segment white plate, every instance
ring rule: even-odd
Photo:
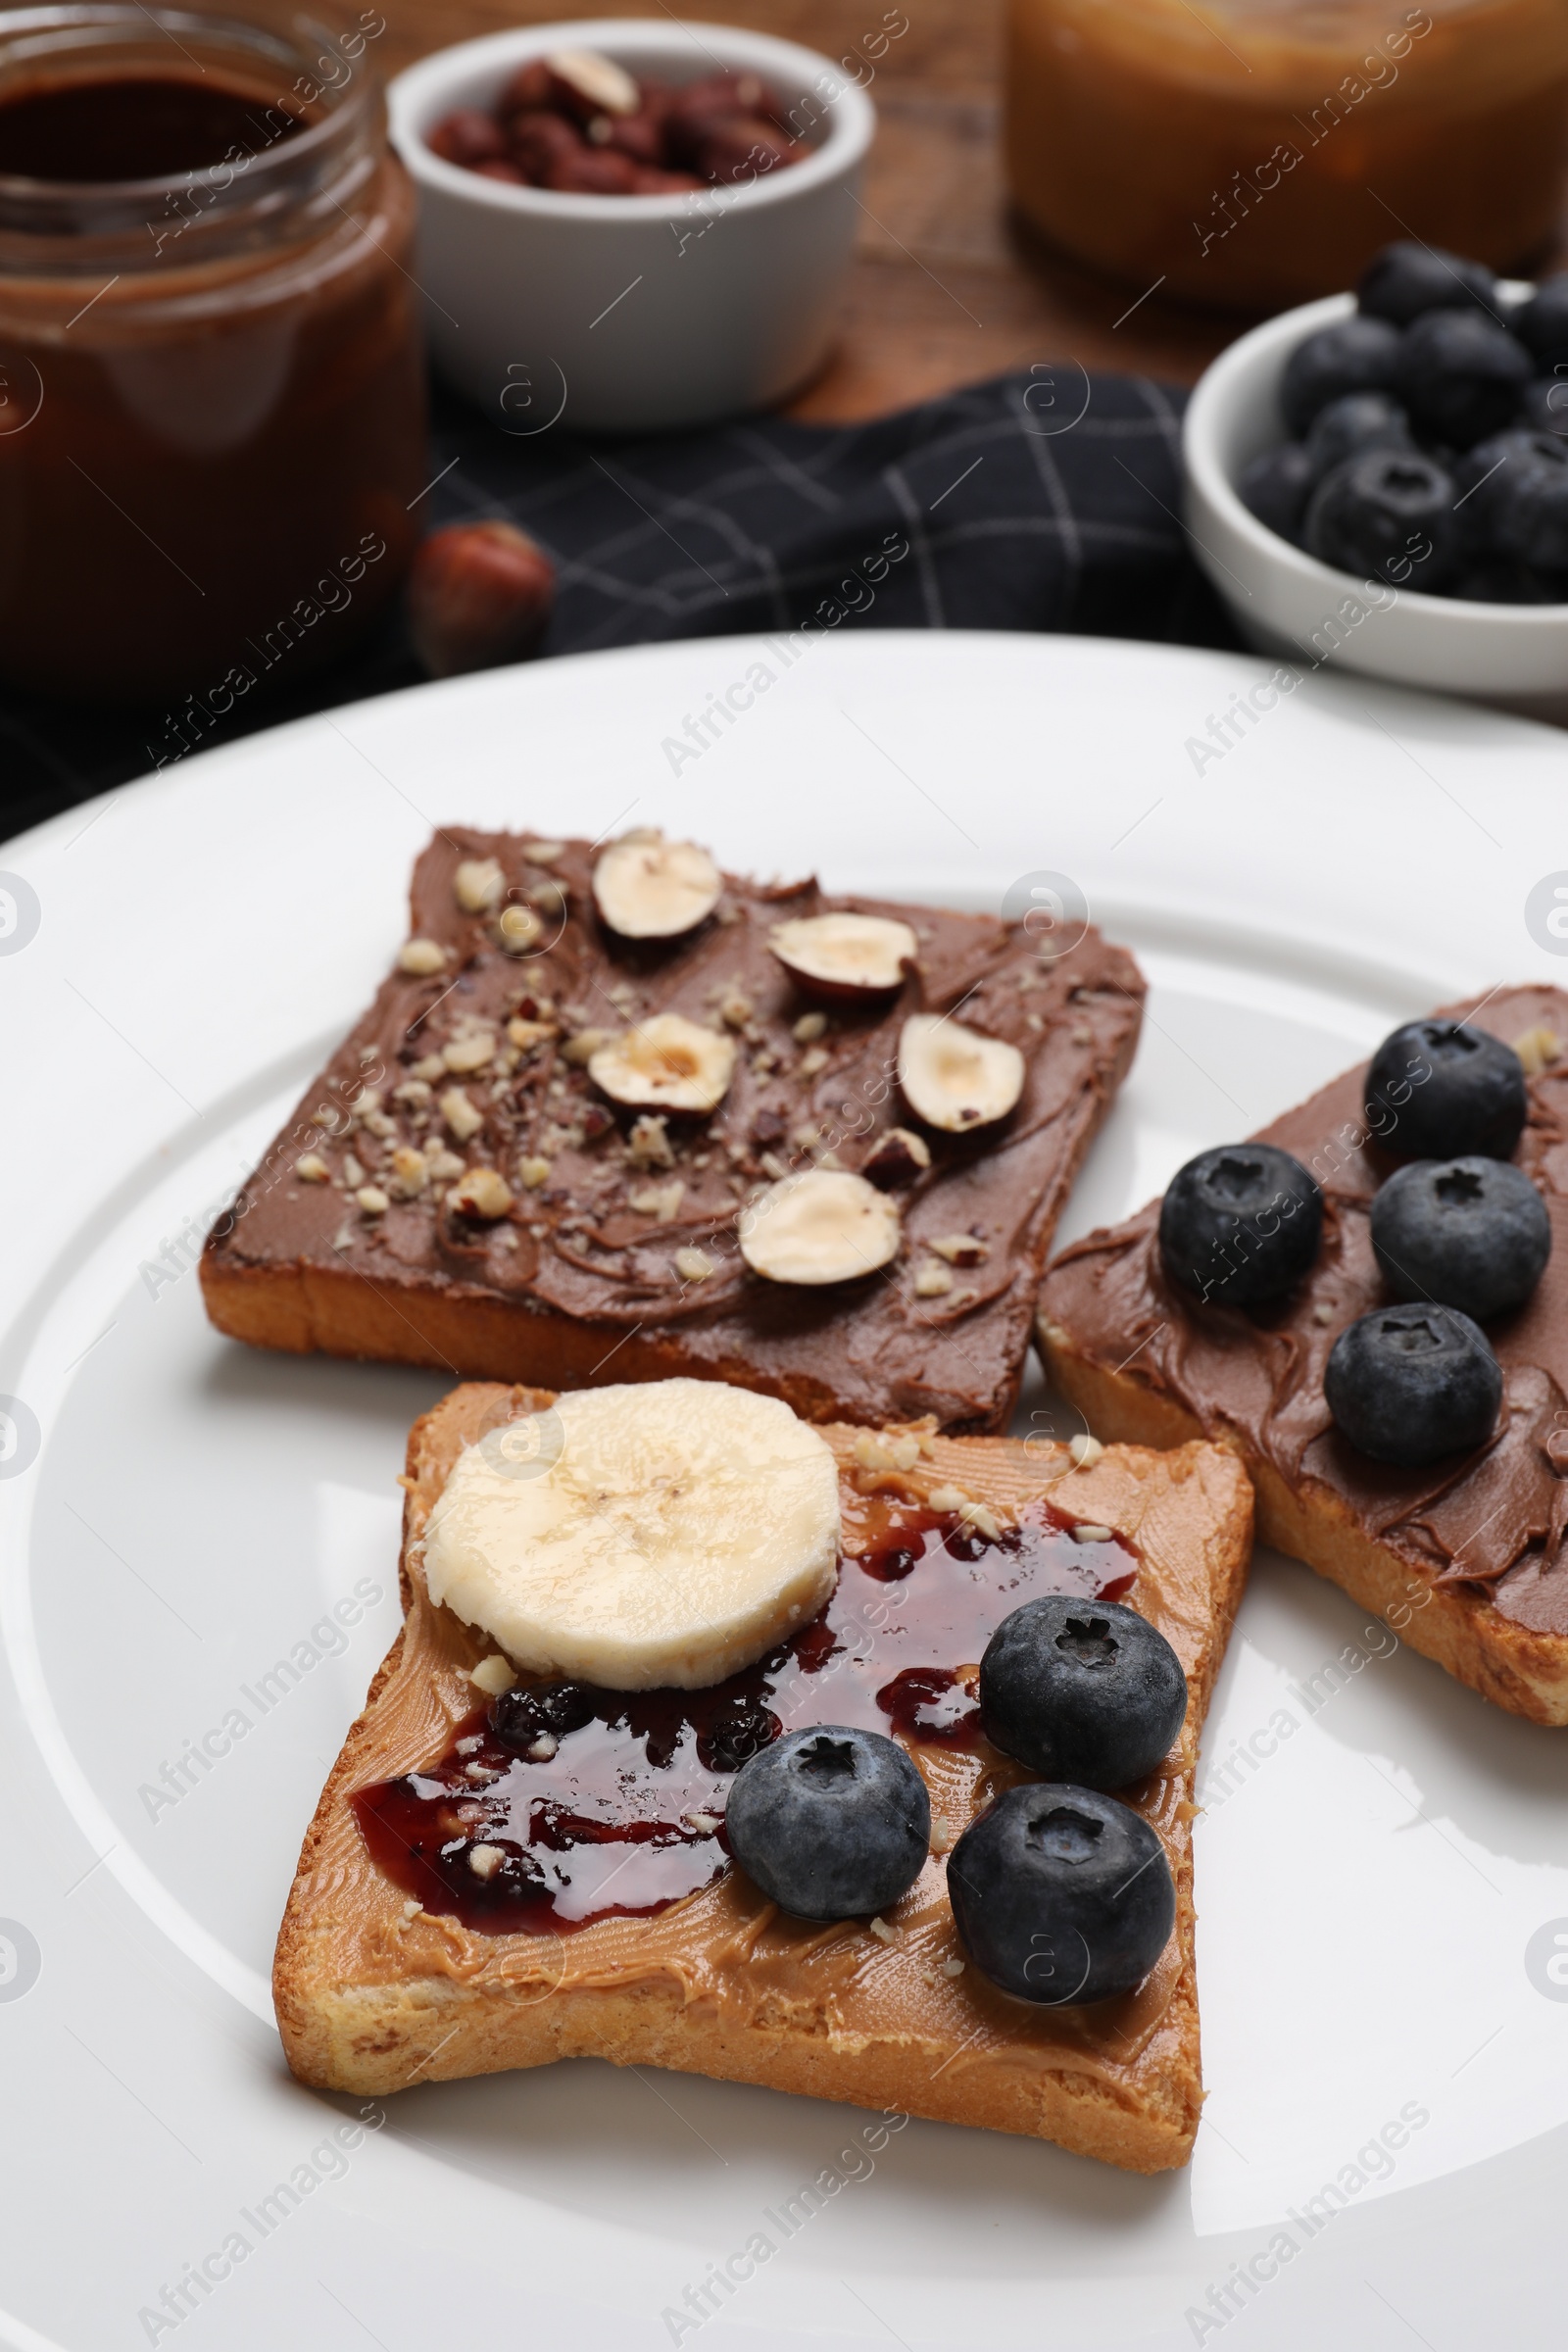
[[[1208,1771],[1276,1718],[1277,1748],[1202,1820],[1198,1852],[1207,2112],[1192,2170],[1146,2182],[1029,2142],[915,2122],[871,2150],[860,2112],[678,2076],[576,2066],[411,2091],[366,2115],[295,2086],[282,2069],[266,1988],[273,1927],[319,1783],[395,1624],[396,1476],[408,1421],[443,1385],[421,1374],[252,1354],[212,1335],[181,1253],[379,975],[402,931],[406,873],[433,819],[604,832],[633,818],[680,826],[743,867],[820,870],[832,885],[995,906],[1019,876],[1065,870],[1153,981],[1142,1054],[1069,1210],[1068,1235],[1137,1204],[1195,1148],[1245,1131],[1439,998],[1561,966],[1526,930],[1525,898],[1560,855],[1561,737],[1470,709],[1322,679],[1276,705],[1222,757],[1199,763],[1190,743],[1266,673],[1262,661],[1075,639],[871,633],[798,650],[721,639],[491,673],[315,718],[192,761],[0,849],[23,917],[0,960],[10,1120],[0,1183],[0,1386],[27,1408],[1,1485],[0,1916],[0,2078],[5,2084],[0,2337],[18,2346],[416,2347],[549,2340],[586,2352],[801,2345],[1312,2347],[1558,2343],[1568,1990],[1546,1968],[1568,1919],[1563,1741],[1474,1699],[1295,1564],[1259,1560],[1204,1743]],[[673,772],[666,740],[760,661],[773,678],[719,741]],[[699,2327],[682,2298],[760,2231],[778,2249]],[[170,1803],[141,1792],[235,1708],[250,1724]],[[789,2238],[771,2218],[826,2171],[837,2183]],[[339,1643],[327,1612],[358,1587],[367,1610]],[[1404,2114],[1397,2153],[1355,2159]]]

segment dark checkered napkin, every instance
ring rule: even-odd
[[[1093,377],[1066,364],[973,386],[884,420],[831,429],[765,417],[650,441],[579,442],[551,433],[512,433],[453,399],[438,396],[433,419],[429,522],[510,517],[546,546],[559,567],[559,601],[545,655],[757,629],[916,627],[1067,631],[1226,646],[1237,642],[1191,558],[1178,517],[1180,393],[1140,378]],[[0,698],[0,824],[7,833],[145,770],[175,742],[161,711],[99,713],[15,695]],[[420,673],[396,619],[368,647],[294,700],[248,698],[201,743],[416,681]]]

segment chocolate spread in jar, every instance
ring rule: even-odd
[[[1374,1462],[1337,1432],[1322,1392],[1331,1348],[1346,1326],[1389,1300],[1370,1242],[1371,1198],[1396,1164],[1368,1141],[1363,1115],[1365,1065],[1347,1073],[1255,1138],[1290,1152],[1317,1175],[1326,1203],[1322,1245],[1311,1271],[1284,1301],[1252,1311],[1196,1304],[1165,1276],[1157,1246],[1158,1200],[1113,1231],[1096,1233],[1065,1250],[1046,1278],[1042,1313],[1068,1329],[1076,1350],[1168,1396],[1212,1434],[1229,1432],[1293,1486],[1321,1482],[1349,1505],[1364,1531],[1427,1577],[1487,1592],[1498,1612],[1534,1632],[1568,1633],[1568,1056],[1529,1079],[1529,1119],[1514,1157],[1541,1189],[1553,1225],[1553,1252],[1531,1299],[1486,1327],[1504,1376],[1504,1401],[1494,1438],[1480,1450],[1414,1470]],[[1568,995],[1544,986],[1501,990],[1479,1002],[1474,1024],[1511,1043],[1540,1027],[1568,1042]],[[1466,1004],[1440,1017],[1470,1018]]]

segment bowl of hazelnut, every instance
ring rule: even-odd
[[[1568,273],[1534,284],[1497,278],[1479,263],[1404,240],[1375,255],[1354,291],[1291,310],[1241,336],[1204,372],[1188,406],[1183,430],[1186,517],[1195,552],[1248,640],[1303,672],[1329,665],[1396,683],[1474,698],[1552,721],[1568,721]]]
[[[433,357],[440,371],[510,433],[665,431],[773,405],[807,380],[826,359],[858,220],[858,186],[876,119],[862,88],[825,57],[787,41],[733,28],[633,20],[587,20],[518,28],[450,47],[405,71],[387,94],[393,141],[419,189],[418,270]]]

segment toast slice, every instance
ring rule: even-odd
[[[810,1420],[881,1424],[933,1415],[945,1429],[1003,1429],[1015,1403],[1049,1245],[1076,1172],[1134,1056],[1145,986],[1132,957],[1091,929],[1066,953],[1044,959],[1022,921],[825,896],[814,883],[760,885],[727,875],[712,915],[680,940],[617,941],[594,911],[595,844],[449,828],[434,836],[413,872],[411,936],[368,1011],[323,1068],[210,1237],[200,1264],[206,1309],[220,1331],[264,1348],[431,1365],[462,1375],[562,1389],[690,1375],[763,1390]],[[875,1273],[810,1285],[763,1280],[742,1258],[736,1225],[751,1201],[787,1175],[823,1165],[870,1175],[901,1213],[900,1254]],[[898,1089],[901,1034],[913,1011],[955,1017],[1023,1055],[1023,1094],[1010,1115],[962,1133],[919,1127]],[[595,1042],[673,1012],[708,1033],[734,1067],[711,1114],[647,1112],[608,1097],[586,1067]],[[918,950],[892,990],[836,1003],[806,992],[770,950],[775,925],[846,910],[908,927]],[[484,1214],[466,1213],[465,1175],[486,1169]]]
[[[1061,1252],[1044,1283],[1037,1336],[1052,1378],[1102,1439],[1175,1446],[1202,1436],[1236,1448],[1256,1488],[1259,1539],[1308,1563],[1457,1679],[1511,1712],[1549,1726],[1568,1721],[1568,994],[1528,985],[1443,1009],[1440,1017],[1468,1019],[1516,1047],[1527,1069],[1530,1111],[1515,1158],[1541,1189],[1553,1224],[1554,1250],[1532,1299],[1488,1330],[1504,1374],[1504,1406],[1494,1439],[1478,1453],[1414,1471],[1373,1463],[1335,1431],[1322,1393],[1323,1366],[1339,1332],[1388,1298],[1369,1240],[1370,1200],[1393,1164],[1366,1133],[1364,1064],[1347,1073],[1254,1138],[1286,1149],[1316,1173],[1325,1197],[1324,1240],[1312,1269],[1282,1305],[1250,1312],[1198,1304],[1164,1276],[1157,1244],[1157,1200],[1117,1228],[1095,1233]]]
[[[537,1392],[474,1383],[455,1390],[411,1432],[402,1567],[407,1619],[334,1767],[304,1843],[275,1952],[274,1998],[286,2054],[296,2075],[314,2085],[379,2096],[410,2084],[593,2055],[620,2064],[652,2065],[1039,2136],[1140,2173],[1181,2165],[1190,2154],[1201,2101],[1192,1886],[1193,1784],[1199,1735],[1250,1558],[1251,1492],[1233,1452],[1200,1443],[1166,1453],[1090,1446],[1080,1466],[1067,1448],[1001,1438],[944,1439],[926,1426],[881,1438],[844,1426],[823,1431],[840,1463],[847,1567],[912,1510],[953,1513],[956,1489],[988,1515],[1036,1514],[1058,1545],[1077,1528],[1089,1553],[1137,1569],[1128,1598],[1173,1642],[1190,1680],[1189,1717],[1165,1764],[1127,1796],[1161,1835],[1178,1890],[1177,1924],[1163,1958],[1136,1992],[1090,2008],[1034,2008],[995,1990],[961,1960],[946,1893],[944,1852],[979,1809],[1027,1774],[974,1733],[906,1740],[931,1789],[935,1853],[888,1919],[824,1926],[782,1917],[716,1848],[710,1883],[652,1916],[598,1916],[572,1934],[487,1932],[410,1896],[404,1848],[381,1868],[360,1827],[371,1788],[431,1768],[483,1719],[470,1672],[495,1646],[427,1596],[418,1547],[432,1506],[465,1444],[550,1399]],[[801,1721],[846,1720],[849,1673]],[[872,1684],[898,1665],[894,1633],[881,1636]]]

